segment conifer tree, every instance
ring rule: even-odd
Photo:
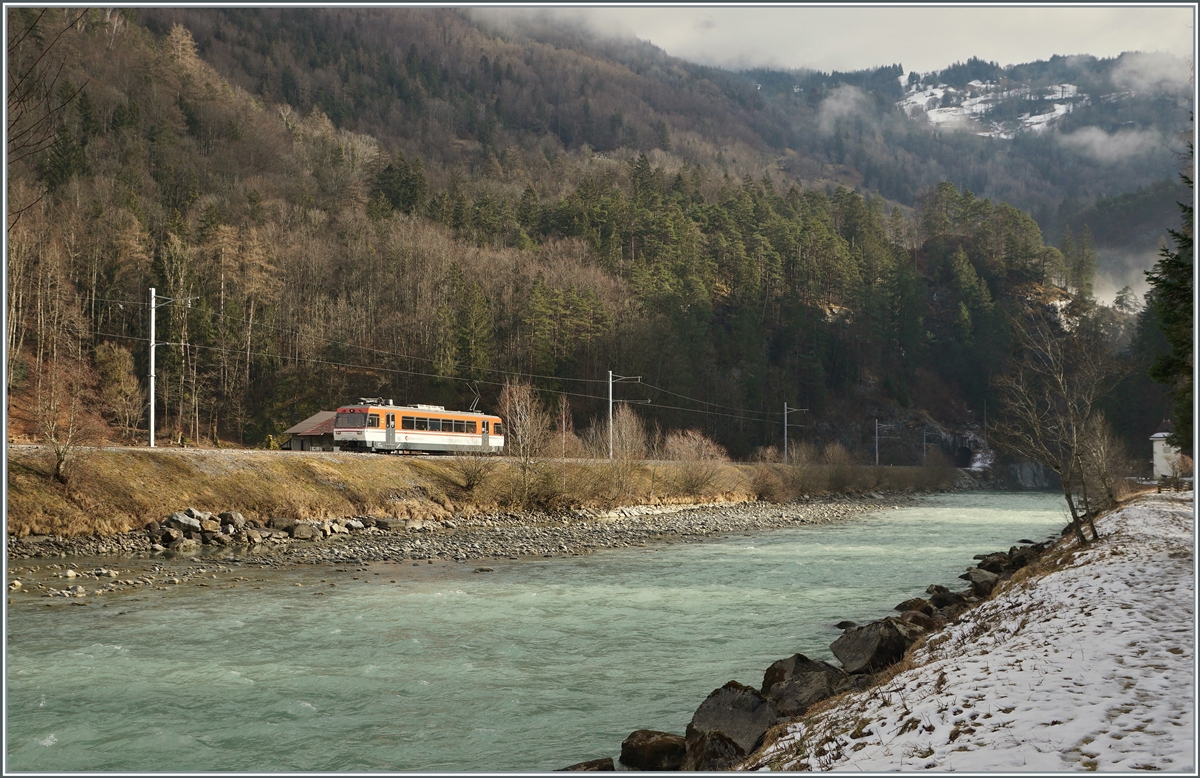
[[[1174,431],[1167,441],[1188,455],[1193,453],[1194,346],[1193,339],[1194,309],[1194,263],[1193,230],[1194,209],[1190,203],[1180,203],[1182,222],[1180,230],[1168,230],[1175,247],[1163,247],[1155,267],[1146,273],[1151,289],[1146,299],[1157,314],[1160,326],[1170,346],[1169,353],[1159,356],[1150,369],[1150,377],[1168,387],[1172,400],[1172,419]],[[1192,176],[1184,173],[1181,178],[1191,191],[1194,185]],[[1190,168],[1193,157],[1193,145],[1189,140],[1187,159]]]

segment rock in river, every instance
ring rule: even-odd
[[[611,756],[599,759],[591,760],[577,763],[561,769],[557,771],[615,771],[615,766]]]
[[[633,770],[648,771],[676,771],[680,769],[686,752],[686,742],[683,736],[665,732],[641,729],[633,732],[622,743],[619,761],[622,766]]]

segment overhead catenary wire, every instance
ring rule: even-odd
[[[432,358],[394,352],[381,348],[309,334],[267,323],[259,323],[258,327],[304,339],[309,339],[389,357],[432,363]],[[727,411],[734,411],[733,418],[743,418],[747,420],[765,421],[772,417],[772,412],[727,405],[723,403],[697,399],[638,379],[638,383],[649,389],[709,408],[723,408]],[[606,378],[574,378],[567,376],[549,376],[532,373],[499,369],[495,367],[479,367],[482,371],[545,381],[568,381],[578,383],[607,383]],[[243,324],[251,324],[248,319],[229,315],[216,311],[209,311],[210,315],[219,317]],[[143,301],[90,298],[95,300],[124,305],[150,305]],[[661,405],[657,407],[668,407],[690,412],[692,408],[680,408]],[[428,373],[409,371],[410,375],[432,375]],[[724,417],[732,414],[706,411]],[[81,297],[78,292],[70,297]]]
[[[450,377],[438,374],[372,365],[332,361],[308,357],[290,356],[267,352],[245,350],[198,344],[186,344],[189,348],[244,356],[248,353],[252,356],[283,361],[287,361],[393,374],[432,378],[449,379],[461,382],[475,382],[499,387],[505,385],[501,382],[482,379],[469,379],[458,377]],[[737,414],[656,403],[651,403],[652,407],[663,409],[705,414],[760,423],[764,419]],[[605,396],[580,393],[557,389],[535,387],[536,391],[558,395],[603,401],[607,400]],[[89,335],[130,340],[137,342],[148,343],[149,339],[145,337],[95,331],[88,331]],[[184,346],[180,342],[162,345]],[[510,373],[514,375],[527,375],[518,373]]]
[[[431,358],[391,351],[340,340],[318,336],[266,323],[258,323],[260,328],[282,333],[298,338],[306,338],[334,345],[351,348],[374,354],[431,363],[435,360]],[[763,421],[769,420],[772,413],[698,399],[639,380],[639,384],[656,391],[710,408],[720,408],[730,411],[736,411],[735,417]],[[475,368],[487,372],[533,379],[582,383],[605,384],[608,379],[593,379],[546,375],[505,370],[497,368]],[[247,319],[223,314],[217,311],[207,311],[208,314],[243,324],[249,324]],[[89,298],[94,300],[122,304],[147,306],[147,302],[98,298]],[[413,375],[431,375],[413,371]],[[729,416],[709,411],[717,415]],[[658,405],[658,407],[675,407]]]
[[[298,339],[309,339],[337,346],[355,349],[374,354],[429,363],[435,362],[433,358],[419,356],[386,350],[342,340],[337,340],[282,327],[263,322],[253,324],[259,328],[290,335]],[[505,370],[497,368],[475,368],[488,372],[534,379],[600,384],[606,383],[606,379],[592,379],[544,375]],[[252,324],[247,319],[227,315],[214,310],[207,310],[206,314],[247,325]],[[148,307],[149,303],[101,298],[86,298],[99,301]],[[111,335],[109,337],[132,337]],[[82,297],[77,293],[71,297]],[[455,367],[464,366],[456,363]]]
[[[768,421],[773,416],[771,412],[744,408],[698,399],[639,380],[640,384],[652,390],[704,406],[706,412],[715,415],[754,421]],[[298,338],[305,338],[354,349],[373,354],[430,363],[435,361],[431,358],[412,355],[314,335],[266,323],[258,323],[260,328],[282,333]],[[598,384],[607,383],[607,379],[593,379],[546,375],[505,370],[497,368],[474,368],[491,373],[540,380]],[[148,306],[147,302],[101,298],[89,298],[94,300],[122,304]],[[210,315],[245,324],[250,323],[247,319],[223,314],[217,311],[206,311]],[[406,374],[445,377],[438,374],[429,374],[409,370]],[[655,404],[659,407],[690,411],[698,410]],[[718,408],[736,412],[732,414],[706,410],[710,408]],[[77,293],[73,297],[82,297]],[[455,367],[463,366],[457,363]]]

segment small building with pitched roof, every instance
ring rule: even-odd
[[[281,444],[281,449],[297,451],[336,451],[334,440],[334,420],[336,416],[336,411],[322,411],[284,431],[284,435],[292,436]]]

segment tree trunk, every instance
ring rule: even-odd
[[[1079,514],[1076,506],[1072,489],[1072,474],[1069,472],[1059,474],[1063,493],[1071,514],[1071,523],[1078,541],[1081,546],[1087,545],[1087,540],[1082,530],[1082,526]]]
[[[1093,541],[1099,540],[1099,535],[1095,526],[1093,517],[1095,512],[1091,506],[1088,493],[1086,473],[1081,461],[1077,463],[1080,471],[1080,480],[1084,503],[1084,515],[1091,530]]]

